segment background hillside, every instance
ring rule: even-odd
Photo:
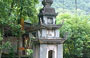
[[[53,7],[57,10],[63,9],[64,8],[66,10],[72,11],[73,12],[74,11],[76,7],[75,2],[75,0],[58,0],[54,0],[54,2],[52,6]],[[81,11],[87,13],[85,14],[89,14],[90,12],[90,0],[77,0],[77,7],[78,11]],[[64,1],[64,5],[63,6],[63,1]],[[38,0],[41,2],[41,1],[43,0]],[[40,2],[40,7],[41,5],[41,4]]]

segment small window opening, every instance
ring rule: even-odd
[[[54,54],[53,50],[50,50],[48,53],[48,58],[54,58]]]

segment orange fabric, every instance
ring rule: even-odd
[[[24,47],[20,47],[19,50],[25,50],[25,48]]]

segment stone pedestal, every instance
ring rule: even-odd
[[[33,58],[48,58],[50,56],[49,52],[52,51],[52,58],[63,58],[63,44],[42,44],[40,45],[41,46],[37,45],[34,47],[34,51]]]

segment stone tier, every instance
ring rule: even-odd
[[[62,27],[62,24],[56,25],[57,24],[46,25],[44,24],[40,25],[36,24],[38,25],[33,25],[25,24],[25,26],[24,26],[26,31],[31,32],[42,29],[58,29]]]
[[[54,7],[53,9],[51,6],[53,2],[53,0],[43,0],[42,3],[44,7],[40,10],[39,17],[44,16],[57,16],[57,12],[56,14]]]
[[[34,40],[33,41],[33,42],[41,44],[63,44],[65,40],[66,39],[36,39]]]
[[[58,25],[54,24],[47,24],[49,25],[42,24],[42,26],[41,24],[42,28],[51,29],[58,29],[62,27],[62,24]]]
[[[44,8],[40,10],[39,17],[42,16],[57,16],[57,13],[55,13],[55,9],[50,7],[44,7]]]

